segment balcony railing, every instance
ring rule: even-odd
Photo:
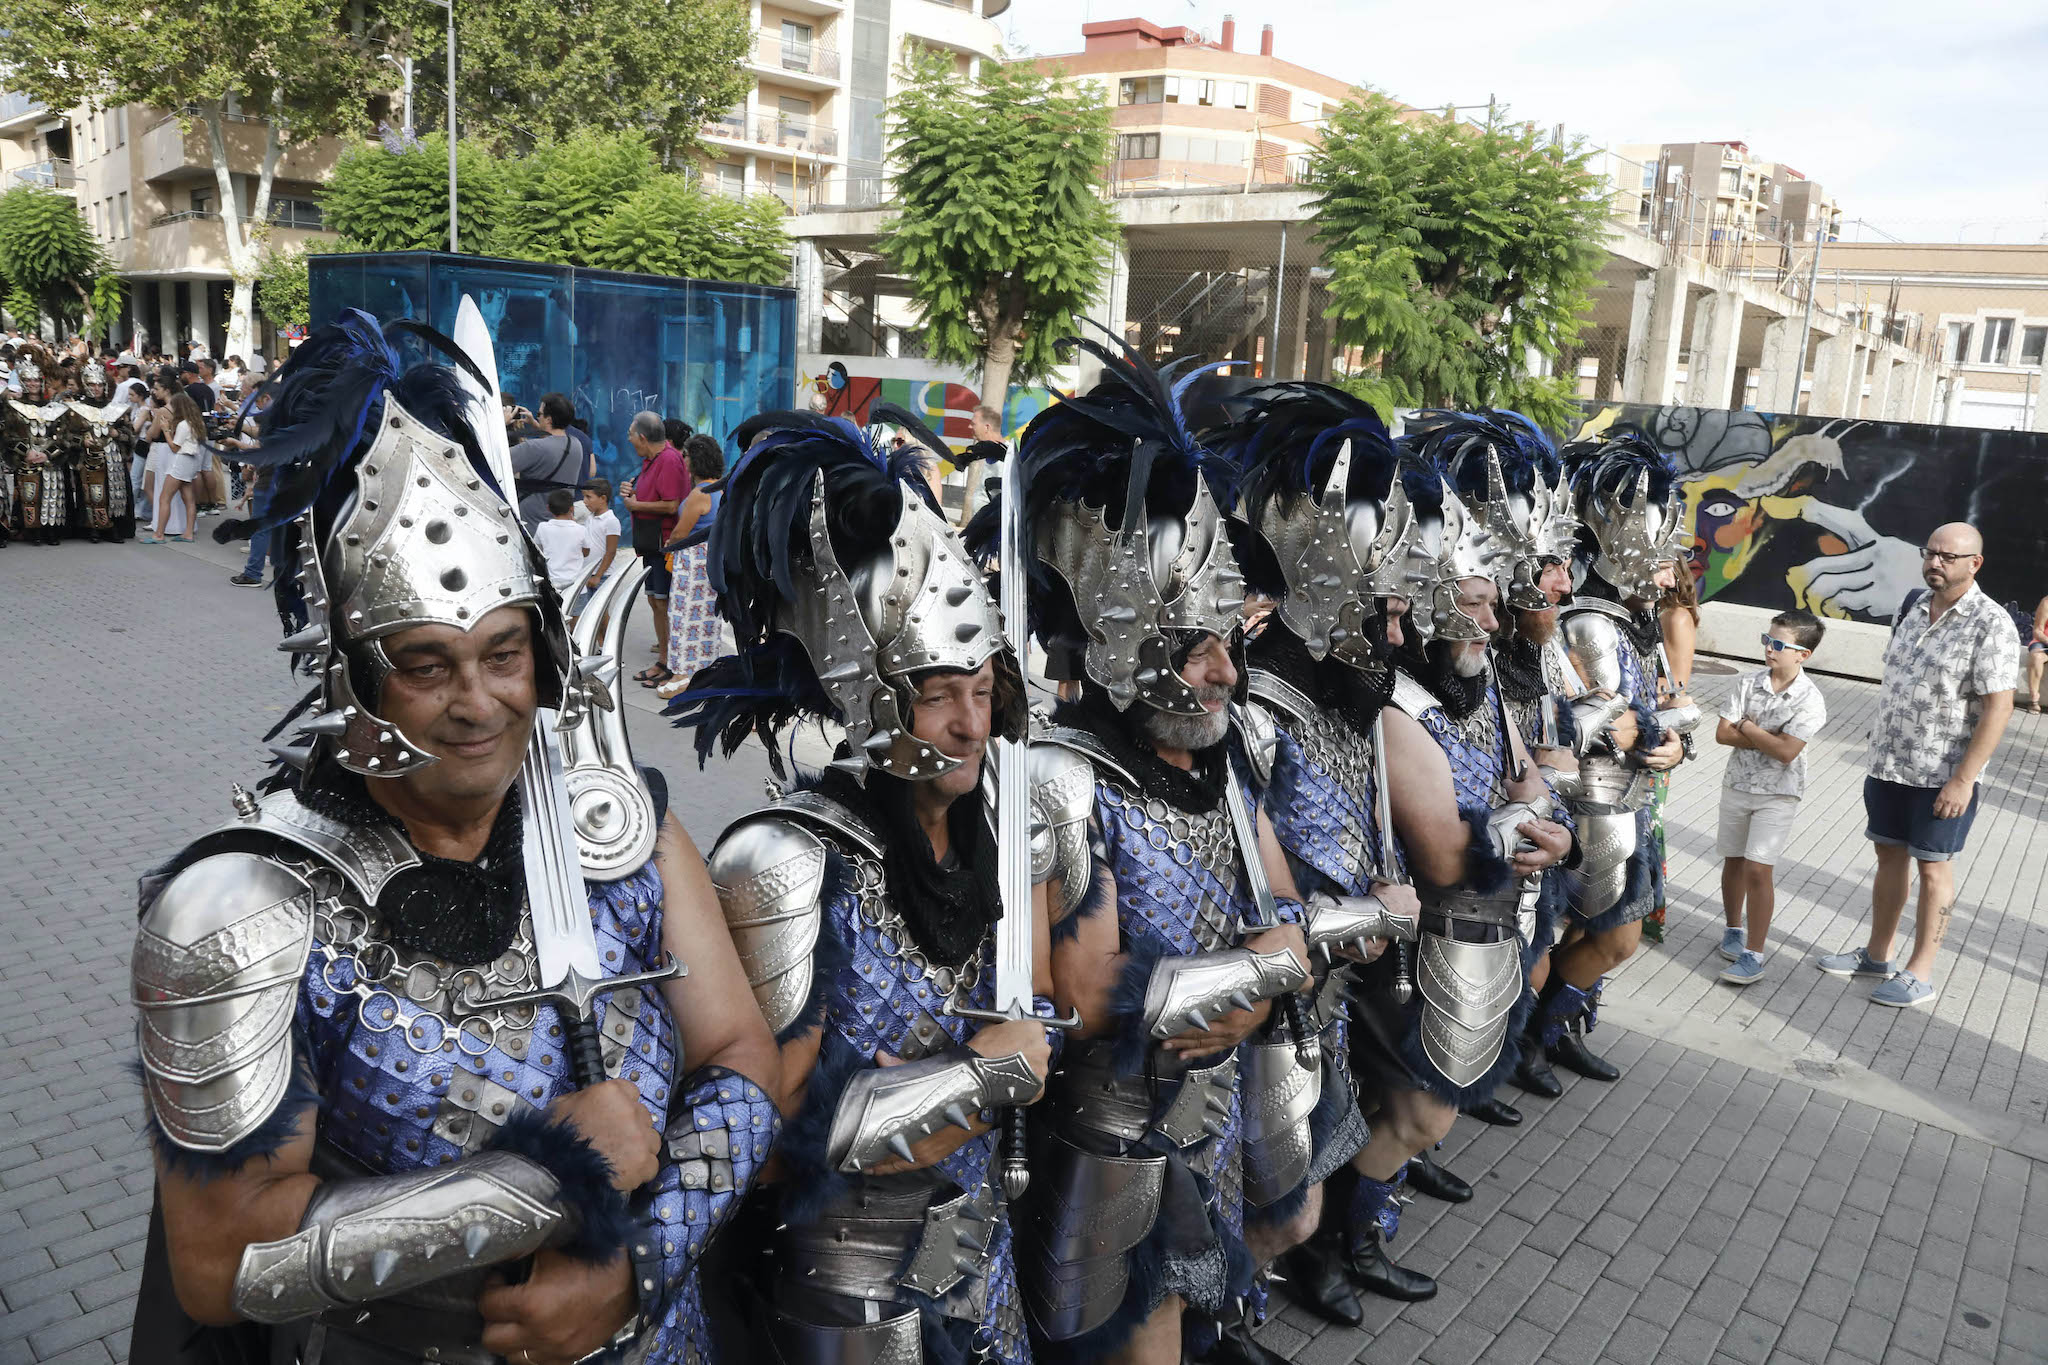
[[[25,184],[47,188],[68,188],[77,183],[72,161],[63,159],[47,159],[14,170],[15,179]]]
[[[758,34],[755,55],[755,64],[766,68],[810,75],[827,80],[838,80],[840,72],[840,58],[837,50],[813,40],[798,40],[790,38],[779,32],[765,31]]]
[[[780,115],[766,115],[756,119],[754,142],[801,155],[818,156],[836,156],[838,152],[838,134],[835,128],[812,120]]]
[[[745,114],[743,110],[726,114],[716,119],[708,121],[703,125],[703,132],[706,136],[721,137],[733,140],[745,141],[747,136],[747,122]]]
[[[194,221],[212,221],[219,220],[221,216],[218,212],[210,210],[189,209],[155,215],[149,221],[149,226],[153,228]]]

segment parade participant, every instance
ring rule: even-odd
[[[1265,1365],[1275,1358],[1249,1334],[1264,1297],[1257,1270],[1314,1228],[1320,1192],[1305,1180],[1322,1073],[1300,1004],[1273,1009],[1309,983],[1299,898],[1257,794],[1271,742],[1233,728],[1230,701],[1243,698],[1240,638],[1243,587],[1211,481],[1222,472],[1188,432],[1168,380],[1131,356],[1084,343],[1105,367],[1096,389],[1050,407],[1028,427],[1013,458],[1023,485],[1033,629],[1042,641],[1082,645],[1080,693],[1033,734],[1034,875],[1052,932],[1056,1003],[1084,1020],[1051,1087],[1052,1113],[1036,1165],[1021,1279],[1041,1359],[1157,1362],[1193,1359]],[[972,526],[970,544],[991,547],[1005,498],[992,499]]]
[[[69,411],[62,402],[27,402],[11,399],[7,402],[15,420],[7,451],[12,499],[12,533],[27,543],[43,546],[56,546],[68,518],[69,505],[63,428],[72,424]],[[24,384],[41,391],[40,379],[28,374],[35,362],[24,360]]]
[[[1350,1073],[1350,1031],[1343,995],[1413,990],[1391,960],[1361,969],[1345,967],[1355,941],[1367,940],[1366,960],[1379,959],[1389,934],[1414,940],[1418,902],[1390,846],[1380,713],[1394,687],[1389,647],[1400,641],[1407,594],[1426,584],[1427,561],[1416,556],[1416,527],[1396,477],[1398,458],[1372,409],[1339,390],[1311,382],[1267,385],[1226,401],[1235,423],[1215,438],[1244,469],[1235,544],[1249,584],[1279,604],[1248,649],[1250,693],[1275,719],[1277,744],[1265,803],[1297,887],[1307,896],[1309,939],[1331,965],[1315,998],[1323,1039],[1325,1102],[1337,1091],[1346,1111],[1317,1149],[1313,1177],[1332,1177],[1316,1236],[1284,1259],[1288,1291],[1320,1317],[1355,1326],[1361,1319],[1345,1239],[1347,1212],[1362,1172],[1346,1167],[1366,1144],[1365,1108],[1376,1126],[1404,1124],[1409,1105],[1377,1092],[1360,1095]],[[1377,1240],[1362,1243],[1357,1279],[1367,1289],[1414,1298],[1426,1283],[1390,1264]],[[1374,1162],[1403,1142],[1398,1134],[1378,1133]]]
[[[1549,1061],[1593,1080],[1614,1081],[1620,1070],[1586,1047],[1585,1036],[1596,1024],[1600,987],[1605,974],[1624,963],[1641,940],[1640,922],[1656,903],[1662,874],[1652,848],[1651,775],[1675,767],[1686,754],[1679,728],[1698,719],[1658,711],[1661,629],[1653,606],[1677,573],[1684,533],[1681,497],[1671,459],[1637,430],[1619,429],[1566,446],[1560,454],[1582,524],[1576,538],[1574,595],[1559,612],[1559,629],[1579,687],[1578,703],[1613,698],[1604,715],[1625,703],[1634,714],[1634,729],[1581,725],[1577,779],[1562,787],[1577,820],[1585,858],[1566,878],[1568,911],[1575,938],[1552,952],[1538,1022]]]
[[[288,525],[278,582],[303,586],[304,626],[280,646],[310,665],[318,686],[272,733],[297,729],[263,798],[235,789],[233,818],[145,878],[133,971],[148,1127],[156,1155],[159,1212],[133,1330],[137,1343],[186,1343],[199,1325],[271,1324],[270,1342],[212,1345],[282,1360],[566,1365],[616,1341],[636,1360],[701,1361],[708,1346],[695,1266],[764,1161],[777,1131],[775,1057],[698,856],[623,752],[623,726],[606,731],[609,767],[573,757],[617,698],[602,695],[604,666],[568,639],[539,557],[503,496],[510,467],[484,445],[453,371],[404,363],[370,317],[353,312],[307,339],[282,375],[257,459],[280,478],[269,519],[223,525],[217,540]],[[570,828],[561,754],[608,802]],[[665,952],[687,954],[687,981],[655,968]],[[470,351],[489,380],[488,345]]]
[[[95,544],[104,538],[122,542],[133,535],[134,516],[128,466],[133,434],[127,422],[129,404],[125,395],[114,398],[105,368],[98,359],[89,359],[81,369],[80,384],[83,397],[67,404],[81,423],[76,452],[67,469],[74,530]]]
[[[732,1278],[767,1290],[755,1329],[761,1356],[786,1362],[1028,1361],[1008,1209],[997,1184],[994,1112],[1036,1099],[1049,1066],[1048,1030],[1031,1019],[978,1026],[955,1011],[992,1006],[1000,916],[993,814],[982,799],[990,737],[1021,738],[1027,723],[1022,677],[980,573],[928,495],[917,447],[884,456],[846,419],[783,411],[743,422],[734,438],[743,450],[709,539],[708,572],[741,651],[700,669],[669,709],[696,731],[699,758],[757,735],[774,756],[790,722],[827,718],[846,729],[833,765],[730,826],[713,851],[710,870],[759,1004],[782,1044],[785,1112],[780,1185],[761,1191],[773,1212],[768,1261]],[[1050,977],[1042,925],[1034,938],[1035,976]]]

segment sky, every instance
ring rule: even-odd
[[[1259,0],[1015,0],[999,20],[1011,50],[1043,55],[1080,50],[1082,22],[1136,16],[1164,26],[1188,25],[1216,37],[1225,14],[1236,13],[1238,50],[1258,51],[1260,25],[1274,25],[1276,56],[1428,108],[1502,101],[1515,119],[1565,127],[1598,147],[1696,141],[1742,141],[1762,159],[1791,165],[1818,182],[1841,204],[1847,240],[2048,242],[2048,0],[1772,0],[1683,5],[1663,0],[1567,0],[1542,6],[1498,0]]]

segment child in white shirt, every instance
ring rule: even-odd
[[[576,494],[566,488],[556,488],[545,495],[550,517],[535,529],[535,540],[546,558],[550,581],[558,593],[567,597],[583,578],[589,549],[584,529],[575,519]]]
[[[619,520],[610,505],[612,487],[608,479],[594,478],[582,485],[582,503],[588,514],[583,526],[588,546],[586,586],[594,589],[609,571],[617,550],[621,530]]]

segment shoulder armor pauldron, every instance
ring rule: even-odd
[[[1142,783],[1109,752],[1095,736],[1082,729],[1059,725],[1049,725],[1034,729],[1032,740],[1034,749],[1044,744],[1071,751],[1099,770],[1103,770],[1135,790],[1142,789]]]
[[[1052,908],[1054,920],[1064,919],[1080,905],[1088,892],[1093,878],[1087,826],[1094,809],[1096,775],[1093,763],[1080,751],[1060,744],[1035,742],[1029,747],[1027,768],[1031,790],[1032,840],[1032,877],[1035,885],[1058,878],[1061,890],[1060,904]]]
[[[1318,709],[1310,698],[1291,682],[1269,670],[1253,668],[1248,670],[1247,689],[1249,696],[1277,714],[1276,719],[1283,717],[1298,723],[1309,719]]]
[[[252,799],[238,793],[238,817],[214,829],[208,837],[258,831],[306,850],[341,874],[368,903],[375,905],[386,883],[397,873],[420,864],[420,857],[402,831],[388,824],[352,825],[325,817],[302,804],[294,793],[287,790]]]
[[[861,817],[840,802],[814,789],[800,789],[784,793],[769,804],[747,812],[728,831],[751,819],[765,817],[793,821],[814,828],[828,838],[844,838],[856,844],[864,851],[878,858],[884,855],[882,836]]]
[[[823,897],[828,849],[821,836],[790,812],[772,807],[741,818],[723,834],[710,855],[707,869],[752,992],[772,1032],[779,1035],[801,1016],[811,993],[815,949],[823,918]]]
[[[1432,709],[1440,709],[1440,703],[1436,697],[1427,687],[1404,672],[1396,671],[1391,703],[1412,718],[1420,719],[1423,713]]]
[[[1620,693],[1625,685],[1620,651],[1625,647],[1622,628],[1627,617],[1614,614],[1620,609],[1596,599],[1583,605],[1588,609],[1574,610],[1563,615],[1560,624],[1560,632],[1568,655],[1588,687]]]
[[[1270,782],[1278,744],[1279,733],[1273,714],[1255,700],[1231,705],[1231,721],[1238,733],[1255,780],[1262,787]]]
[[[220,1153],[255,1131],[272,1114],[289,1086],[293,1068],[292,1025],[314,931],[314,891],[303,876],[277,861],[253,852],[225,851],[202,856],[171,877],[141,918],[132,961],[132,997],[140,1013],[139,1041],[147,1104],[165,1134],[182,1148]]]

